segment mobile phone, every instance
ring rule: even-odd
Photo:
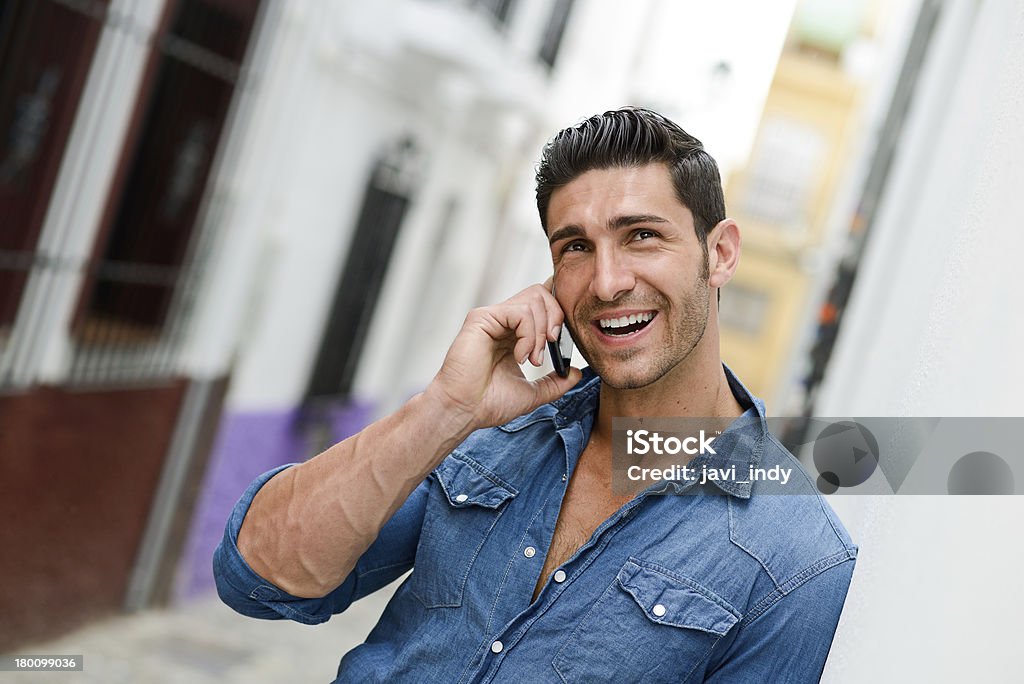
[[[567,377],[571,361],[573,346],[572,338],[568,330],[568,327],[563,323],[560,329],[559,337],[557,343],[549,341],[547,343],[549,356],[556,372],[561,377]]]
[[[567,377],[571,361],[573,346],[572,338],[563,319],[557,342],[547,341],[548,354],[551,359],[552,364],[559,377]],[[553,283],[552,285],[552,297],[555,293]]]

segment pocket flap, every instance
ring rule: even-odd
[[[661,624],[700,630],[723,636],[739,621],[740,616],[722,599],[693,581],[655,569],[634,559],[630,559],[619,573],[617,580],[621,587],[630,594],[651,621]]]
[[[455,507],[478,506],[489,508],[496,508],[504,502],[518,494],[517,490],[481,465],[464,455],[453,451],[433,472],[450,504]]]

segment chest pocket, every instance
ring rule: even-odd
[[[564,682],[633,681],[642,675],[644,683],[682,681],[708,656],[715,643],[737,623],[741,616],[723,600],[691,580],[636,559],[630,559],[555,656],[553,666]]]
[[[516,489],[468,457],[457,452],[444,460],[432,473],[433,481],[418,545],[413,573],[410,577],[410,591],[428,608],[461,606],[466,583],[476,558],[505,508],[504,504],[518,493]]]

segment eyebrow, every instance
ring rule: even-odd
[[[611,231],[617,230],[641,223],[670,223],[666,218],[651,214],[637,214],[635,215],[623,215],[612,218],[609,222],[607,228]],[[549,239],[549,245],[561,240],[585,235],[584,229],[578,225],[571,224],[553,231]]]

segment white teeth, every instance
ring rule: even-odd
[[[602,328],[619,328],[634,324],[638,322],[646,322],[651,320],[654,315],[652,311],[639,314],[633,314],[614,319],[602,319],[598,321]]]

